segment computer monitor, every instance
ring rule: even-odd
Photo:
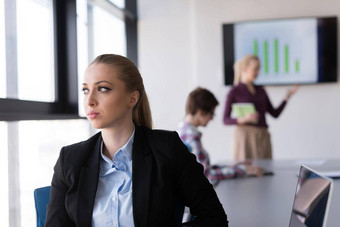
[[[294,201],[291,215],[289,227],[325,227],[329,207],[333,184],[333,180],[329,178],[323,176],[305,166],[301,166],[298,178]]]

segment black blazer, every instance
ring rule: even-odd
[[[197,217],[191,226],[228,226],[227,217],[212,186],[203,174],[203,167],[196,161],[196,157],[188,151],[186,147],[181,141],[176,132],[153,130],[136,126],[132,154],[132,193],[134,222],[136,227],[157,226],[173,226],[176,210],[176,205],[179,201],[190,208],[191,214]],[[47,208],[46,226],[70,226],[91,227],[92,214],[99,176],[100,145],[102,140],[101,133],[98,133],[88,140],[62,148],[55,167],[51,186],[50,201]]]

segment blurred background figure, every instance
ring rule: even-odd
[[[260,66],[260,62],[258,57],[253,55],[248,55],[235,63],[234,68],[234,85],[227,95],[224,113],[224,124],[229,125],[236,125],[235,130],[233,135],[232,150],[234,160],[261,159],[272,159],[272,149],[270,135],[268,131],[268,126],[266,121],[265,114],[267,112],[275,118],[279,117],[285,107],[288,100],[298,89],[297,85],[287,91],[287,93],[280,105],[276,109],[272,104],[265,90],[262,86],[255,85],[254,82],[259,74]],[[236,117],[232,116],[233,113],[237,107],[237,104],[233,109],[233,105],[238,103],[247,104],[250,111],[243,116]],[[249,108],[249,104],[252,108]]]
[[[199,87],[192,91],[187,98],[186,107],[186,114],[184,120],[180,123],[177,131],[179,134],[181,139],[188,147],[192,153],[196,155],[197,161],[201,163],[204,168],[204,172],[206,176],[212,184],[217,184],[219,180],[244,176],[249,175],[253,175],[258,176],[262,174],[262,171],[260,167],[254,166],[246,162],[237,164],[233,166],[219,165],[211,165],[209,159],[209,154],[203,147],[201,141],[202,133],[197,129],[199,126],[206,127],[209,122],[213,119],[216,106],[219,104],[216,98],[209,90]]]

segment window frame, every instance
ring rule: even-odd
[[[55,102],[32,101],[9,98],[0,98],[0,121],[40,120],[73,119],[84,119],[79,116],[78,107],[78,81],[77,77],[78,73],[77,64],[77,17],[76,0],[53,0],[54,36],[55,90]],[[127,57],[133,61],[136,65],[138,64],[137,41],[137,0],[129,0],[125,2],[125,9],[121,9],[110,2],[108,2],[123,13],[126,29],[126,37]],[[13,56],[12,52],[6,51],[6,75],[7,84],[17,82],[17,69],[11,71],[7,69],[7,66],[14,61],[15,63],[13,67],[17,67],[17,56]],[[8,26],[13,26],[13,20],[9,20],[5,12],[5,32],[7,35],[7,29],[13,29]],[[9,3],[12,8],[15,8],[16,1],[10,0],[5,0],[5,8]],[[17,46],[12,43],[12,48],[16,50]]]
[[[138,66],[138,31],[137,24],[138,20],[137,13],[137,0],[126,0],[125,3],[125,8],[124,12],[126,28],[126,34],[127,46],[126,44],[127,50],[127,57],[131,60]]]

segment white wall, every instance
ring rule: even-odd
[[[189,92],[197,86],[202,86],[212,90],[220,102],[220,106],[216,109],[216,118],[204,130],[203,144],[211,155],[212,163],[231,158],[231,138],[233,127],[223,125],[222,120],[225,98],[230,88],[223,85],[223,61],[222,28],[223,23],[245,20],[309,16],[340,16],[340,1],[336,0],[274,0],[215,0],[211,1],[201,0],[139,0],[139,66],[145,82],[150,101],[156,128],[174,129],[183,116],[185,100]],[[340,158],[340,83],[320,85],[308,85],[302,86],[296,95],[290,101],[278,120],[267,116],[270,131],[272,135],[273,153],[275,159],[309,158]],[[267,87],[267,91],[274,105],[278,105],[284,96],[288,87],[284,86]]]

